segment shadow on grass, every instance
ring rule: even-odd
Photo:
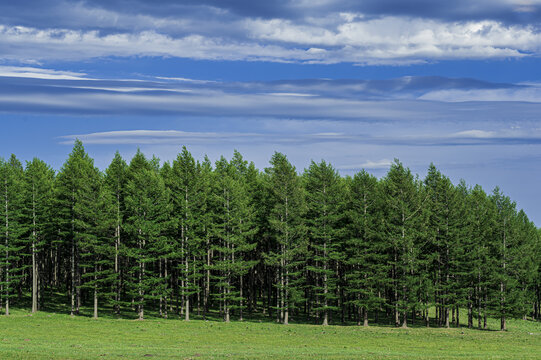
[[[67,294],[52,292],[45,292],[44,297],[48,300],[40,306],[40,313],[57,314],[70,314],[71,300]],[[99,319],[109,319],[138,320],[138,313],[134,310],[129,303],[121,307],[120,313],[116,314],[112,305],[104,304],[99,307]],[[277,324],[275,312],[265,313],[259,307],[257,311],[244,310],[242,322],[253,323]],[[145,320],[184,320],[184,316],[177,311],[177,307],[173,306],[173,311],[168,311],[167,319],[160,315],[158,304],[151,304],[145,307]],[[23,294],[12,300],[11,309],[15,312],[30,313],[31,305],[31,294]],[[203,314],[202,309],[198,312],[195,308],[190,315],[190,320],[202,320],[214,322],[224,322],[223,316],[216,309]],[[380,312],[376,323],[374,316],[369,317],[369,326],[373,326],[389,328],[397,328],[394,323],[394,316],[389,316],[384,312]],[[304,314],[291,314],[289,324],[321,325],[322,321],[313,317],[309,318]],[[79,313],[74,316],[86,318],[93,318],[93,305],[89,300],[80,305]],[[330,325],[360,327],[355,320],[347,319],[343,323],[340,319],[340,314],[334,314],[334,319],[331,318]],[[500,331],[499,326],[495,326],[498,319],[489,318],[489,329],[480,329],[474,326],[473,329],[489,332]],[[427,328],[424,319],[418,318],[412,325],[410,316],[408,328],[413,329]],[[430,317],[430,328],[446,328],[437,324],[436,319]],[[239,322],[239,311],[233,311],[231,315],[231,322]],[[467,323],[461,323],[459,328],[467,328]],[[474,323],[477,323],[477,318],[474,314]],[[457,328],[454,324],[450,328]]]

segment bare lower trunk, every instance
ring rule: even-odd
[[[120,311],[120,305],[119,307],[120,297],[120,293],[121,289],[120,284],[120,273],[119,258],[120,236],[120,209],[119,198],[117,195],[117,226],[115,232],[116,232],[115,245],[115,260],[114,269],[116,277],[116,284],[115,301],[114,310],[115,314],[119,315]]]
[[[205,284],[204,301],[203,299],[204,305],[204,317],[206,320],[206,316],[208,311],[209,304],[210,284],[210,262],[211,252],[209,243],[209,239],[207,237],[207,264],[206,275]]]
[[[406,328],[408,327],[407,318],[408,312],[406,311],[404,311],[403,315],[403,319],[402,328]]]
[[[327,275],[327,263],[325,259],[324,264],[324,273],[323,277],[324,291],[324,313],[323,324],[321,325],[327,326],[328,324],[328,300],[327,296],[328,292]],[[324,244],[324,258],[326,259],[327,254],[326,251],[326,241]]]
[[[96,319],[98,318],[98,288],[96,283],[94,286],[94,312],[93,316],[95,320]],[[94,277],[95,281],[97,281],[97,276]],[[96,270],[97,272],[97,269]]]
[[[471,295],[468,295],[468,328],[473,328],[473,311],[472,306]]]
[[[36,255],[36,222],[35,199],[35,187],[33,183],[33,189],[32,193],[33,201],[33,220],[32,243],[32,250],[31,248],[32,254],[32,313],[36,313],[38,310],[38,271]]]
[[[75,311],[75,241],[73,238],[72,242],[71,257],[71,287],[70,291],[71,299],[71,308],[70,315],[74,317]]]
[[[364,317],[363,326],[366,327],[368,326],[368,311],[366,307],[363,310]]]
[[[5,226],[6,230],[5,235],[5,297],[6,295],[5,304],[5,315],[8,316],[9,314],[9,256],[9,252],[8,248],[9,242],[9,218],[8,213],[9,215],[8,188],[7,178],[5,181]]]
[[[189,321],[190,319],[190,295],[186,293],[185,298],[185,321]],[[189,269],[189,265],[188,256],[185,256],[185,265],[186,287],[189,288],[190,284],[188,279]],[[187,242],[187,237],[186,239],[186,244]]]
[[[243,321],[243,277],[241,274],[240,279],[240,301],[239,316],[239,320],[242,321]]]

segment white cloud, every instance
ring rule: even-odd
[[[250,141],[257,137],[261,137],[263,135],[251,133],[238,133],[196,132],[190,132],[174,130],[128,130],[124,131],[115,131],[68,135],[61,137],[61,143],[70,144],[77,138],[87,144],[171,144],[192,143],[206,143],[218,141],[238,141],[243,139]]]
[[[342,170],[354,170],[369,169],[367,170],[376,169],[383,169],[391,167],[392,161],[387,159],[383,159],[378,161],[374,161],[368,160],[362,163],[350,165],[343,165],[337,166],[337,169]]]
[[[458,89],[446,90],[441,90],[431,91],[419,97],[420,100],[426,100],[446,102],[465,102],[474,101],[497,102],[507,101],[541,103],[541,87],[537,86],[528,86],[526,87],[522,87],[502,89],[482,89],[462,90]]]
[[[287,96],[296,97],[308,97],[315,96],[314,94],[298,93],[288,93],[282,92],[280,93],[268,93],[268,95],[277,96],[282,96],[289,97]]]
[[[160,25],[153,26],[133,27],[130,31],[119,26],[115,32],[102,32],[95,30],[41,29],[28,27],[0,25],[0,59],[24,61],[37,60],[77,60],[110,56],[157,56],[199,59],[323,63],[353,62],[359,64],[403,64],[446,59],[481,59],[523,57],[529,54],[538,54],[541,48],[541,36],[533,26],[515,25],[506,25],[494,20],[455,22],[391,16],[364,19],[363,14],[332,14],[328,22],[307,19],[303,22],[281,19],[246,18],[229,23],[229,30],[202,31],[200,26],[191,28],[182,24],[183,31],[173,31]]]
[[[37,79],[60,80],[83,80],[87,79],[85,73],[62,71],[41,68],[31,67],[0,66],[0,76],[5,77],[33,78]]]
[[[40,30],[21,26],[11,27],[0,25],[0,59],[12,60],[47,59],[77,60],[110,56],[167,56],[185,58],[221,60],[256,60],[275,61],[310,60],[311,58],[306,51],[297,49],[288,49],[280,46],[251,43],[240,43],[217,38],[210,38],[195,34],[177,38],[151,31],[145,31],[137,33],[122,33],[102,35],[97,31],[55,30]]]
[[[454,137],[479,138],[489,138],[494,137],[495,133],[495,132],[491,131],[477,130],[468,130],[464,131],[461,131],[450,135],[450,137]]]

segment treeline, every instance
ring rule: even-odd
[[[236,152],[230,161],[222,157],[213,165],[208,158],[197,162],[185,147],[172,164],[146,158],[139,150],[128,165],[117,153],[105,172],[99,171],[78,140],[59,173],[37,158],[23,166],[15,156],[0,162],[1,223],[0,305],[7,316],[10,304],[31,294],[33,313],[48,303],[55,292],[65,294],[71,314],[77,314],[82,305],[93,304],[95,318],[100,308],[119,314],[134,310],[142,320],[146,309],[156,310],[163,317],[180,316],[189,321],[191,312],[204,316],[219,313],[225,321],[258,312],[286,324],[292,319],[324,324],[354,322],[367,325],[369,320],[389,319],[398,326],[420,321],[427,326],[459,326],[462,320],[470,327],[487,328],[487,316],[499,316],[503,330],[509,317],[539,319],[541,296],[541,241],[537,228],[498,187],[489,195],[480,186],[468,187],[464,182],[454,185],[432,165],[422,181],[396,160],[381,181],[364,171],[342,178],[328,162],[312,163],[300,176],[284,155],[276,152],[263,172]],[[467,309],[467,320],[459,319],[459,309]]]

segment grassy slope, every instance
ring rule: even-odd
[[[46,313],[29,316],[27,312],[17,311],[9,317],[0,316],[0,359],[37,359],[140,358],[144,357],[173,358],[267,358],[280,359],[301,358],[322,359],[371,358],[412,358],[541,358],[541,324],[518,320],[510,320],[508,332],[471,330],[465,329],[428,329],[424,328],[398,329],[391,327],[321,326],[300,324],[287,326],[266,322],[234,322],[227,324],[221,322],[196,320],[188,322],[172,319],[154,319],[141,321],[106,319],[94,320],[90,318]],[[492,320],[491,328],[496,328],[496,321]]]

